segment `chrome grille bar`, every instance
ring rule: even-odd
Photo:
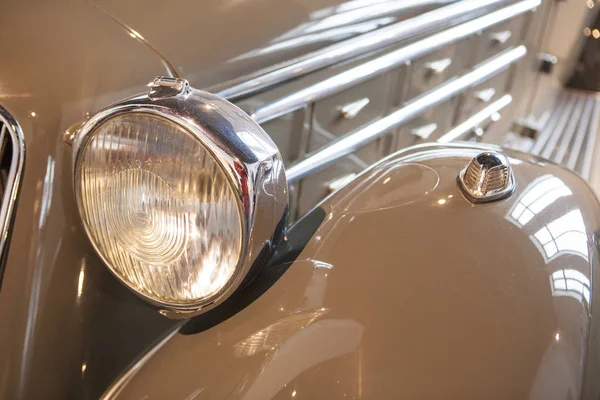
[[[394,24],[324,48],[281,64],[271,67],[207,89],[207,90],[230,100],[255,93],[289,80],[294,79],[312,72],[369,52],[379,49],[434,29],[450,25],[450,21],[473,13],[485,11],[491,7],[511,2],[509,0],[463,0]]]
[[[436,142],[445,143],[453,141],[466,134],[490,118],[493,114],[497,113],[510,104],[513,100],[512,96],[507,94],[502,97],[469,118],[439,138]]]
[[[259,123],[263,123],[289,112],[302,108],[307,104],[337,93],[389,71],[404,63],[463,39],[489,27],[531,10],[540,5],[541,0],[525,0],[489,14],[467,22],[418,41],[362,64],[341,73],[300,90],[257,109],[252,113],[252,117]]]
[[[527,51],[525,46],[520,46],[480,64],[477,68],[454,80],[444,83],[432,91],[416,99],[402,108],[343,137],[311,155],[288,169],[287,174],[288,182],[292,183],[331,164],[337,160],[349,154],[371,142],[396,127],[411,120],[426,110],[444,102],[473,86],[497,74],[525,56]]]

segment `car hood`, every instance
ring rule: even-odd
[[[185,326],[151,351],[114,385],[107,399],[154,398],[300,399],[444,399],[509,399],[597,398],[597,323],[595,288],[599,264],[595,245],[600,219],[599,205],[591,189],[578,176],[557,166],[521,153],[505,151],[513,167],[517,187],[511,197],[490,203],[474,204],[465,198],[455,180],[459,173],[481,151],[503,151],[499,147],[461,143],[429,144],[405,149],[373,166],[312,210],[287,232],[286,238],[270,262],[247,288],[236,293],[220,306],[187,322]]]
[[[453,0],[354,0],[345,2],[338,0],[298,0],[294,1],[268,0],[249,1],[231,0],[206,0],[200,3],[193,0],[177,0],[166,2],[158,0],[94,0],[97,6],[127,28],[132,36],[144,41],[159,52],[174,67],[176,74],[189,80],[196,87],[205,88],[278,63],[347,38],[379,28],[439,6]]]

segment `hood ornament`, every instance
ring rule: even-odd
[[[459,186],[465,195],[471,202],[478,203],[488,202],[502,199],[511,195],[516,188],[516,184],[511,165],[505,156],[496,152],[485,152],[478,155],[470,161],[466,168],[459,173],[458,182]]]

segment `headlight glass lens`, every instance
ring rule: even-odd
[[[131,113],[114,117],[101,125],[95,130],[78,157],[75,182],[79,209],[90,236],[100,254],[112,270],[132,288],[147,297],[161,303],[185,306],[197,304],[221,291],[233,279],[242,249],[242,225],[239,204],[234,191],[222,168],[197,138],[180,126],[164,118],[144,113]]]

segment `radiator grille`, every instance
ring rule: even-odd
[[[574,171],[587,180],[590,178],[592,164],[600,120],[600,97],[595,93],[580,91],[563,91],[559,96],[552,110],[539,118],[544,122],[535,122],[541,127],[534,140],[527,138],[518,140],[513,143],[507,143],[506,146],[537,155],[552,161]]]
[[[24,161],[24,140],[22,131],[14,118],[10,115],[6,109],[0,106],[0,215],[0,285],[1,285],[11,232],[19,191],[23,171]]]

